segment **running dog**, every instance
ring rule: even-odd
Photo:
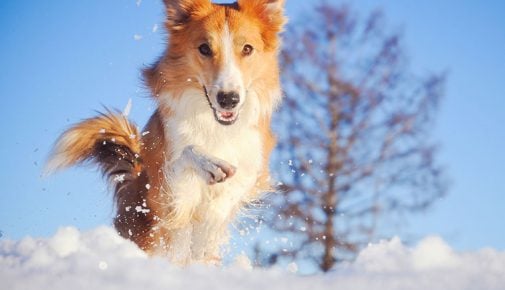
[[[279,35],[286,21],[283,10],[284,0],[241,0],[232,4],[214,4],[207,0],[164,0],[166,11],[167,48],[156,63],[144,70],[144,78],[158,107],[142,132],[121,113],[109,111],[75,125],[62,134],[55,146],[47,167],[52,171],[84,162],[96,164],[107,178],[114,189],[115,203],[117,210],[113,224],[121,236],[131,240],[150,255],[163,255],[179,265],[195,262],[220,264],[221,247],[229,241],[228,226],[245,206],[259,198],[261,193],[272,189],[268,166],[270,154],[276,142],[270,128],[272,113],[281,100],[278,61]]]

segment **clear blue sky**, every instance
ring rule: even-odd
[[[154,108],[140,81],[139,68],[155,60],[163,48],[162,22],[163,16],[161,0],[144,0],[137,6],[138,0],[42,1],[0,1],[0,154],[2,161],[0,168],[0,229],[5,237],[18,238],[28,235],[45,236],[52,234],[59,226],[73,225],[85,230],[101,224],[110,224],[113,215],[111,197],[98,173],[90,168],[78,168],[41,179],[42,166],[55,139],[70,124],[90,116],[103,105],[123,108],[130,97],[134,103],[131,117],[142,126]],[[413,70],[420,73],[448,70],[447,96],[442,105],[434,135],[441,146],[440,159],[447,168],[453,183],[449,195],[427,212],[410,218],[399,226],[392,223],[388,231],[413,240],[428,234],[439,234],[458,250],[473,249],[489,246],[505,250],[505,84],[505,1],[455,1],[355,0],[352,6],[362,15],[376,7],[381,7],[387,16],[389,27],[402,30]],[[288,0],[288,12],[292,21],[301,22],[298,13],[316,1]],[[134,34],[143,37],[136,40]]]

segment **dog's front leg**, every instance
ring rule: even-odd
[[[168,256],[170,256],[172,261],[183,264],[191,259],[191,252],[190,247],[193,243],[192,238],[195,228],[193,223],[201,218],[195,216],[195,212],[202,202],[202,198],[208,190],[206,183],[210,185],[220,182],[223,182],[235,174],[236,168],[225,161],[211,156],[206,155],[203,151],[195,146],[187,146],[182,151],[178,157],[171,163],[167,164],[166,172],[168,191],[171,195],[169,206],[171,212],[162,225],[171,232],[171,245],[176,245],[168,249]],[[199,260],[203,260],[204,247],[201,247],[201,254],[192,258]],[[201,229],[196,229],[200,235],[207,236],[206,232]]]
[[[167,226],[172,229],[185,227],[190,224],[195,210],[202,203],[202,198],[208,191],[206,184],[212,185],[219,182],[223,182],[235,174],[236,168],[225,161],[217,158],[208,156],[195,146],[186,146],[182,151],[177,159],[173,163],[169,163],[166,172],[167,183],[171,197],[170,205],[171,211],[170,217],[167,222]]]
[[[190,166],[210,185],[223,182],[234,175],[237,169],[232,165],[225,161],[205,154],[199,149],[195,146],[188,146],[183,150],[181,158],[183,158],[186,164]]]

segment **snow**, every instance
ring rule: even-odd
[[[119,174],[115,175],[115,176],[113,180],[114,182],[118,182],[121,183],[125,181],[125,176],[127,175],[123,174]]]
[[[128,117],[131,111],[132,107],[132,100],[130,97],[124,109],[122,114],[124,115],[122,116]],[[141,38],[140,36],[140,39],[136,39],[134,35],[135,40],[140,40]]]
[[[135,208],[136,212],[142,213],[145,214],[150,212],[150,209],[144,208],[140,206],[136,206]]]
[[[413,247],[406,246],[397,238],[370,245],[359,254],[354,262],[339,264],[334,271],[326,275],[300,276],[293,274],[298,271],[299,265],[291,262],[286,269],[276,268],[265,270],[252,268],[249,261],[245,255],[240,255],[232,265],[221,267],[198,265],[182,268],[170,264],[161,258],[149,258],[132,243],[120,237],[110,227],[100,227],[90,231],[82,232],[71,226],[60,229],[53,237],[36,239],[29,237],[16,241],[0,239],[0,289],[22,290],[41,289],[61,290],[74,289],[191,289],[195,290],[206,289],[316,289],[327,290],[351,289],[355,290],[422,289],[458,290],[473,289],[485,290],[505,289],[505,252],[492,249],[485,249],[469,252],[456,252],[439,237],[427,237]]]

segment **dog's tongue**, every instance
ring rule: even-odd
[[[228,119],[232,117],[233,117],[233,112],[222,112],[220,113],[222,117]]]

